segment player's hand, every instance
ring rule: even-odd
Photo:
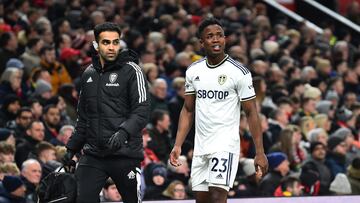
[[[268,161],[266,155],[263,153],[259,153],[258,155],[257,153],[254,159],[254,161],[256,172],[257,174],[261,174],[261,175],[263,178],[266,174],[268,170]]]
[[[176,167],[181,165],[181,162],[179,161],[179,157],[181,153],[181,147],[177,146],[174,146],[174,147],[171,152],[170,155],[170,161],[171,165],[175,166]]]

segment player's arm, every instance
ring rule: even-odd
[[[185,95],[185,99],[184,104],[180,113],[178,128],[176,139],[174,146],[170,154],[170,163],[175,166],[179,166],[180,164],[178,160],[179,155],[180,157],[181,151],[181,147],[187,135],[193,124],[195,107],[195,94],[188,94],[190,95]]]
[[[251,134],[253,138],[256,149],[255,164],[257,170],[258,166],[259,166],[262,172],[263,176],[265,175],[268,169],[268,164],[267,159],[264,153],[262,134],[259,116],[257,111],[255,99],[250,99],[252,100],[243,101],[242,104],[243,110],[245,111],[247,118]]]

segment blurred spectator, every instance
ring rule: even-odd
[[[14,162],[15,148],[14,146],[3,141],[1,141],[0,144],[0,164],[9,163],[10,163]]]
[[[333,136],[329,138],[328,143],[328,151],[326,159],[326,164],[329,168],[331,172],[331,177],[334,178],[339,173],[346,173],[346,158],[347,146],[343,138],[337,137],[338,136]]]
[[[21,71],[17,68],[6,68],[4,72],[2,74],[0,80],[0,105],[5,103],[4,99],[6,95],[13,94],[23,99],[26,98],[21,88],[21,83],[22,75]]]
[[[151,111],[154,111],[155,109],[159,109],[168,111],[168,106],[166,100],[165,101],[167,94],[167,84],[165,80],[161,78],[158,78],[153,82],[150,90],[151,94],[150,100],[151,102]]]
[[[151,138],[147,129],[145,127],[142,131],[143,146],[144,150],[144,159],[141,163],[141,166],[143,170],[148,164],[153,163],[159,163],[160,161],[156,154],[155,154],[153,150],[148,147],[148,142],[152,141],[151,140]]]
[[[30,39],[27,43],[27,46],[25,51],[20,57],[20,58],[24,64],[24,72],[25,76],[30,76],[30,74],[32,71],[34,67],[39,67],[40,65],[40,50],[42,49],[44,42],[39,38],[32,38],[34,39]]]
[[[41,67],[49,71],[51,78],[52,93],[55,94],[57,93],[60,86],[64,84],[71,83],[72,81],[71,77],[66,69],[63,64],[62,64],[56,60],[55,51],[54,47],[49,46],[45,46],[41,49],[40,53],[41,59],[40,63]]]
[[[36,202],[37,199],[36,188],[39,184],[41,179],[42,172],[40,163],[37,160],[33,159],[28,159],[22,163],[21,172],[21,178],[24,183],[26,187],[26,198],[28,202]]]
[[[69,139],[74,131],[74,126],[70,125],[64,125],[60,128],[59,133],[56,137],[51,139],[50,142],[51,143],[56,146],[60,145],[61,146],[65,146],[67,143]]]
[[[328,135],[326,131],[322,128],[317,128],[313,129],[308,132],[308,136],[306,136],[310,139],[308,141],[311,143],[316,142],[320,142],[326,146],[327,144],[328,139]]]
[[[4,142],[11,145],[15,147],[15,141],[16,143],[14,132],[6,128],[0,128],[0,142]]]
[[[355,157],[357,158],[354,158],[351,164],[347,169],[347,176],[351,186],[351,190],[353,195],[359,195],[360,193],[360,157]]]
[[[40,103],[36,98],[31,98],[33,99],[29,99],[28,104],[28,105],[30,108],[34,118],[34,120],[40,120],[41,117],[43,113],[43,107]]]
[[[0,165],[0,181],[4,175],[7,175],[20,176],[20,171],[16,164],[12,162],[8,163],[4,163]]]
[[[21,138],[25,137],[26,133],[26,130],[34,119],[33,116],[31,109],[27,107],[23,107],[18,110],[17,115],[15,121],[12,122],[8,124],[8,128],[12,129],[15,133],[15,137],[17,138]]]
[[[182,200],[187,199],[187,197],[184,183],[180,181],[176,180],[175,180],[171,182],[168,187],[164,190],[162,194],[169,199],[174,200]]]
[[[26,188],[23,181],[17,176],[5,176],[1,182],[2,184],[1,186],[5,189],[3,190],[0,189],[0,202],[7,203],[24,203],[26,202],[25,195]]]
[[[16,149],[15,160],[18,166],[20,167],[24,161],[28,158],[30,153],[35,154],[36,154],[35,150],[36,145],[42,141],[43,141],[45,137],[44,132],[44,126],[42,122],[40,121],[33,121],[29,126],[27,130],[26,131],[26,135],[17,146]]]
[[[102,192],[103,195],[101,197],[100,202],[118,202],[122,200],[122,198],[117,189],[115,184],[111,178],[108,178],[108,179],[103,187]]]
[[[0,109],[0,127],[6,127],[7,123],[10,121],[15,120],[17,111],[21,108],[20,101],[20,100],[16,95],[12,94],[9,94],[4,97],[3,103]]]
[[[161,164],[151,164],[146,168],[144,173],[146,186],[144,200],[147,200],[162,199],[162,193],[166,188],[168,184],[167,181],[167,171],[165,166]]]
[[[273,196],[274,193],[277,187],[280,186],[282,178],[286,176],[288,174],[289,170],[289,162],[285,154],[281,152],[274,152],[267,155],[269,166],[269,171],[260,182],[259,188],[263,196]]]
[[[77,108],[78,98],[78,93],[73,84],[66,84],[61,86],[60,86],[58,94],[64,99],[66,106],[66,113],[70,118],[73,121],[75,121],[77,117],[76,106]]]
[[[177,77],[173,79],[172,85],[173,87],[176,92],[176,94],[170,101],[168,107],[171,120],[171,126],[172,138],[175,138],[178,126],[179,118],[181,109],[182,109],[184,102],[185,81],[185,78],[181,77]]]
[[[45,107],[43,113],[44,113],[42,119],[44,123],[45,129],[45,141],[49,141],[48,142],[53,138],[56,138],[58,134],[60,125],[60,111],[54,104],[50,104],[46,106]]]
[[[55,147],[51,144],[45,141],[42,141],[36,145],[35,153],[36,158],[39,162],[41,164],[42,170],[42,178],[46,177],[48,175],[52,172],[54,171],[62,165],[61,163],[56,161],[56,151]]]
[[[326,151],[326,145],[321,142],[316,141],[312,142],[311,141],[310,150],[311,156],[306,160],[302,167],[302,174],[307,172],[312,171],[318,174],[320,183],[319,194],[320,195],[328,195],[329,193],[329,187],[332,179],[331,178],[331,174],[330,170],[326,164],[325,165]]]
[[[275,197],[286,197],[297,196],[301,196],[302,194],[302,186],[299,179],[294,177],[285,177],[281,182],[281,184],[276,190],[274,194]]]
[[[0,35],[0,48],[1,46],[0,55],[0,76],[4,71],[4,69],[7,62],[10,58],[16,58],[18,55],[17,50],[18,46],[18,42],[16,37],[14,33],[12,32],[5,32]]]
[[[156,110],[152,112],[150,121],[152,125],[152,129],[149,129],[149,134],[151,139],[148,142],[148,148],[152,150],[153,150],[156,155],[164,164],[167,163],[168,158],[171,150],[170,137],[169,131],[170,125],[170,120],[169,113],[163,110]]]

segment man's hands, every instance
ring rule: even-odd
[[[263,177],[265,176],[268,170],[268,161],[266,155],[263,153],[259,153],[258,155],[257,153],[254,159],[254,162],[257,175],[259,173]]]
[[[126,132],[122,130],[120,130],[111,136],[107,144],[109,145],[110,149],[119,149],[126,144],[127,144],[127,137],[128,137]]]
[[[178,146],[174,146],[170,154],[170,161],[171,165],[175,166],[176,167],[181,165],[181,163],[178,159],[181,153],[181,147]]]
[[[63,158],[62,157],[62,162],[64,166],[75,166],[76,164],[77,163],[73,160],[71,159],[74,157],[75,153],[72,151],[68,149]]]

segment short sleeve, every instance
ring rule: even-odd
[[[185,95],[195,94],[195,89],[193,84],[192,77],[190,71],[186,71],[185,82]]]
[[[249,74],[243,75],[243,76],[238,83],[238,95],[241,101],[245,101],[250,100],[256,97],[255,91],[253,85],[251,73],[247,73]]]

